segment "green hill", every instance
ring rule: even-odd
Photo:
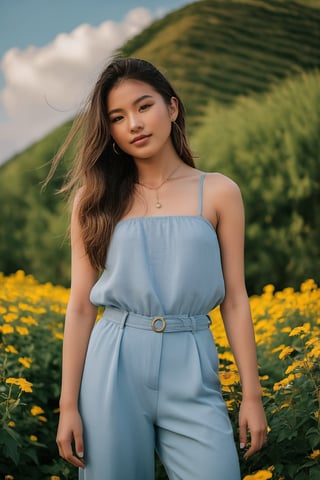
[[[191,127],[190,131],[193,135],[201,130],[201,122],[207,119],[207,105],[213,101],[222,108],[230,106],[240,97],[265,93],[286,78],[320,67],[320,1],[242,0],[207,0],[196,2],[169,14],[151,25],[122,48],[124,54],[149,59],[166,72],[177,88],[186,104]],[[57,176],[46,192],[41,194],[39,182],[46,176],[49,162],[63,140],[70,124],[66,124],[9,161],[0,168],[0,201],[2,206],[0,212],[1,231],[0,236],[0,270],[6,273],[22,268],[38,277],[40,281],[51,281],[68,285],[69,249],[67,241],[62,247],[63,237],[67,222],[63,201],[54,196],[54,191],[60,183],[65,167],[61,167]]]
[[[236,96],[266,91],[275,82],[297,73],[315,68],[320,66],[320,2],[268,0],[207,0],[193,3],[154,23],[140,34],[126,44],[122,50],[127,56],[138,56],[155,62],[166,71],[185,100],[192,123],[198,123],[201,118],[200,114],[210,98],[225,103],[233,102]]]

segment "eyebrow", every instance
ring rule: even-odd
[[[142,95],[142,96],[133,101],[132,105],[134,106],[136,105],[143,100],[147,98],[153,98],[152,95],[149,95],[145,94],[147,95]],[[117,109],[110,110],[108,113],[109,116],[115,113],[118,113],[124,110],[120,108],[115,108]]]

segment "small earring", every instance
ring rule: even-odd
[[[121,154],[119,153],[121,152],[117,151],[115,142],[113,142],[112,147],[115,154],[119,156]]]

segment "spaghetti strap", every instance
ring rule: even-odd
[[[202,173],[200,176],[199,182],[198,197],[198,215],[201,216],[202,216],[203,197],[203,184],[206,173]]]

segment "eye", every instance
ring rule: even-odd
[[[152,106],[149,102],[148,104],[144,104],[139,107],[140,112],[141,111],[144,111],[151,107]]]
[[[120,121],[123,117],[121,116],[116,116],[118,117],[114,117],[110,119],[111,124],[112,123],[116,123]]]

